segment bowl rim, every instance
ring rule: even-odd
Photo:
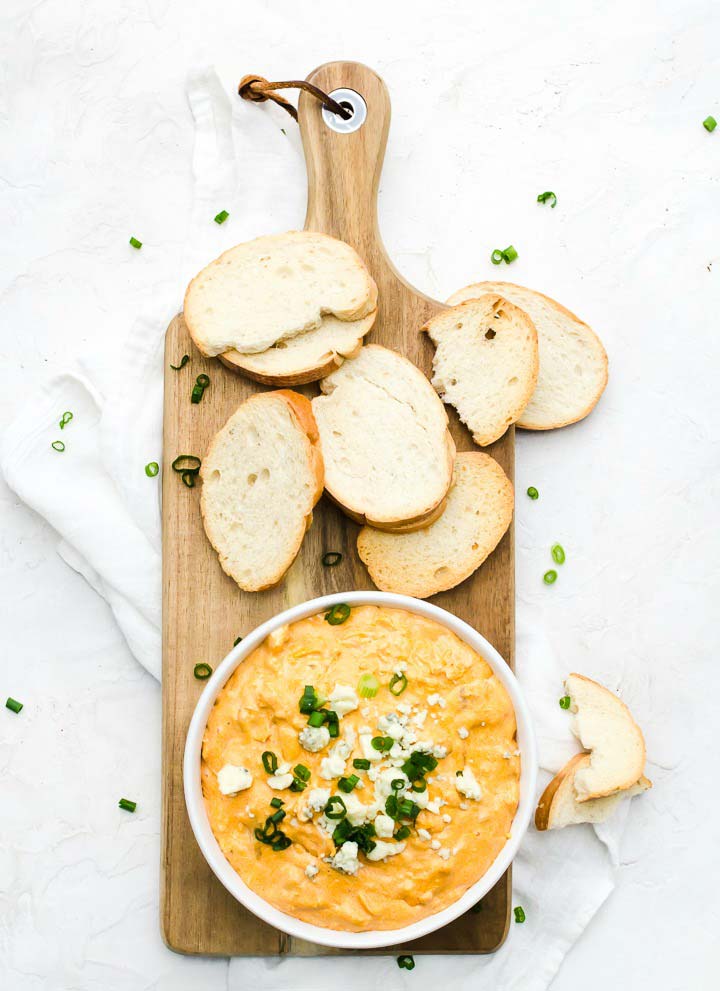
[[[263,921],[290,935],[319,945],[352,950],[384,948],[417,939],[450,923],[470,909],[492,888],[512,862],[528,827],[533,810],[537,779],[537,749],[530,713],[515,675],[499,653],[482,635],[467,623],[435,604],[404,595],[374,591],[353,591],[333,593],[305,601],[280,612],[257,627],[229,652],[208,680],[197,702],[188,728],[183,759],[183,780],[185,801],[191,828],[204,858],[219,881],[240,903]],[[398,929],[351,932],[314,925],[282,912],[247,886],[225,857],[210,827],[201,786],[201,748],[206,725],[217,696],[239,664],[277,628],[317,614],[340,602],[353,606],[374,605],[405,610],[437,621],[482,655],[508,692],[516,714],[518,747],[521,754],[520,794],[509,838],[485,873],[454,902],[437,912]]]

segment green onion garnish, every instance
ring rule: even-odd
[[[133,236],[131,236],[129,240],[129,244],[134,248],[139,250],[142,246],[142,242]]]
[[[339,735],[339,718],[336,712],[332,710],[325,710],[326,714],[325,721],[331,738],[337,738]]]
[[[494,249],[491,255],[491,260],[493,264],[498,265],[503,261],[503,252],[498,249]]]
[[[199,471],[201,464],[201,459],[196,456],[190,455],[179,455],[172,463],[172,469],[179,473],[187,472],[196,473]]]
[[[65,451],[65,444],[61,441],[57,440],[52,442],[51,446],[55,451],[60,452]]]
[[[272,842],[271,845],[272,850],[277,852],[285,850],[292,844],[292,840],[285,834],[281,832]]]
[[[385,810],[386,814],[393,819],[397,819],[398,815],[398,798],[393,794],[386,797]]]
[[[406,825],[402,825],[404,826],[399,827],[393,835],[393,838],[398,841],[402,841],[411,835],[411,829]]]
[[[346,777],[345,776],[338,778],[338,788],[345,793],[349,794],[356,787],[360,780],[357,775],[354,774]]]
[[[308,715],[314,711],[319,704],[319,700],[314,688],[312,685],[306,685],[302,696],[299,702],[299,711],[304,714]]]
[[[326,552],[322,558],[322,564],[326,567],[333,567],[337,565],[342,561],[343,555],[339,552]]]
[[[229,215],[228,211],[223,209],[214,217],[214,222],[219,225],[223,224],[227,219]]]
[[[134,813],[137,807],[137,803],[131,800],[121,798],[118,803],[119,807],[124,810],[129,812]]]
[[[334,795],[329,799],[324,809],[324,813],[327,818],[333,820],[338,820],[345,817],[347,810],[344,802],[340,796]]]
[[[415,968],[415,963],[414,959],[412,955],[404,955],[397,957],[398,968],[405,969],[409,971]]]
[[[145,465],[145,474],[149,477],[154,477],[158,475],[159,471],[159,464],[156,462],[151,462]]]
[[[544,583],[550,585],[556,581],[558,576],[556,570],[552,569],[546,572],[543,577]]]
[[[309,717],[307,723],[310,727],[318,728],[324,725],[326,718],[326,710],[314,710]]]
[[[353,768],[360,770],[369,770],[371,766],[371,761],[367,759],[361,758],[353,759]]]
[[[551,549],[552,558],[557,564],[561,565],[565,563],[566,557],[564,549],[560,544],[554,544]]]
[[[522,923],[526,920],[526,916],[524,910],[521,906],[514,907],[514,915],[516,923]]]
[[[295,776],[290,786],[290,791],[297,793],[305,790],[307,786],[307,782],[296,776]]]
[[[195,486],[195,482],[196,472],[186,471],[182,473],[181,478],[184,485],[189,488],[193,488]]]
[[[310,779],[311,775],[310,771],[306,766],[302,764],[297,764],[293,769],[293,773],[302,781],[306,782]]]
[[[210,384],[210,380],[209,376],[203,373],[197,376],[196,383],[202,387],[203,389],[207,388]]]
[[[11,697],[8,697],[5,704],[8,709],[17,714],[21,711],[23,707],[23,703],[16,700]]]
[[[191,393],[191,403],[198,404],[202,398],[205,390],[210,384],[210,378],[205,374],[200,374],[197,377]]]
[[[424,778],[418,778],[412,782],[411,787],[414,792],[419,793],[424,792],[427,788],[427,784]]]
[[[555,193],[549,191],[538,194],[537,198],[537,202],[544,204],[549,200],[551,208],[555,208],[557,201],[557,197]]]
[[[353,832],[353,828],[349,821],[345,818],[342,818],[338,823],[333,832],[332,837],[335,844],[339,846],[348,839]]]
[[[69,411],[64,412],[60,421],[59,420],[59,425],[60,429],[64,429],[64,428],[73,418],[73,413]]]
[[[708,116],[703,122],[703,127],[709,132],[713,132],[717,126],[717,122],[713,116]]]
[[[331,608],[324,616],[325,620],[331,625],[340,625],[346,621],[349,618],[351,611],[350,607],[344,603],[338,603]]]
[[[359,679],[358,684],[358,692],[361,697],[366,698],[373,698],[377,695],[380,685],[378,679],[372,674],[362,674]]]
[[[404,673],[400,672],[394,674],[389,683],[389,690],[394,696],[398,696],[402,694],[406,688],[408,683],[408,680]]]
[[[400,816],[414,820],[418,815],[420,811],[420,807],[410,799],[405,798],[398,801],[398,812]]]
[[[392,737],[386,736],[377,736],[372,738],[371,744],[374,749],[382,753],[387,752],[391,749],[395,741]]]
[[[262,763],[265,770],[268,774],[274,774],[278,766],[277,756],[272,752],[266,751],[261,754]]]
[[[280,822],[285,818],[287,814],[285,810],[280,809],[268,817],[269,819],[276,824]]]
[[[518,251],[511,245],[504,250],[496,249],[491,253],[491,260],[493,264],[498,265],[503,261],[508,265],[518,257]]]
[[[236,646],[242,641],[243,637],[242,636],[238,636],[240,637],[237,637],[233,644],[233,647]]]
[[[538,489],[533,486],[529,486],[527,490],[527,494],[530,499],[535,500],[539,499],[539,493]]]
[[[562,709],[566,710],[570,708],[571,703],[571,699],[569,695],[565,695],[559,699],[559,704]]]
[[[199,680],[206,680],[211,676],[213,668],[205,662],[202,662],[195,665],[193,671],[195,678]]]
[[[186,354],[182,356],[179,365],[174,365],[170,364],[171,369],[176,370],[181,370],[187,364],[190,359],[190,355]]]
[[[400,791],[404,789],[406,784],[405,779],[401,778],[391,779],[391,787],[394,792]]]
[[[278,809],[285,803],[281,798],[277,797],[273,797],[270,801],[270,805],[275,808]]]

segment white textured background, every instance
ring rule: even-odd
[[[185,72],[195,64],[214,63],[230,93],[245,71],[276,78],[302,77],[322,61],[353,57],[376,67],[391,88],[394,116],[380,199],[381,225],[389,251],[409,280],[440,299],[470,280],[506,276],[555,296],[597,328],[610,354],[611,383],[598,409],[587,422],[555,434],[518,437],[518,610],[533,608],[566,664],[620,688],[646,731],[653,792],[634,803],[615,891],[566,961],[553,989],[625,987],[702,990],[716,986],[719,965],[717,736],[719,507],[720,129],[709,136],[700,124],[710,112],[720,120],[720,14],[716,0],[510,3],[369,1],[353,4],[168,0],[4,0],[0,17],[0,423],[43,376],[77,356],[106,374],[146,293],[183,290],[160,274],[180,253],[190,205],[192,125],[184,94]],[[159,690],[128,653],[103,602],[54,555],[55,534],[0,486],[1,697],[11,694],[27,703],[20,718],[0,709],[0,987],[15,991],[90,989],[188,991],[240,988],[237,963],[178,958],[163,947],[158,933],[159,781]],[[569,560],[552,589],[541,582],[555,539],[565,545]],[[521,255],[512,268],[497,272],[487,255],[511,242]],[[423,987],[422,960],[411,976],[389,968],[386,987]],[[228,209],[240,227],[246,191],[241,184]],[[559,194],[556,210],[536,205],[535,195],[548,188]],[[270,110],[288,132],[289,154],[299,153],[293,122]],[[119,793],[138,799],[133,817],[116,810]],[[522,494],[530,483],[542,492],[535,504]],[[130,233],[145,241],[141,253],[127,247]],[[302,196],[293,223],[303,225]]]

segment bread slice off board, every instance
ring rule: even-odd
[[[204,455],[212,438],[245,398],[263,389],[215,360],[201,357],[193,346],[181,315],[173,319],[166,336],[163,477],[163,768],[161,924],[165,942],[179,952],[224,955],[318,955],[342,953],[288,937],[257,919],[227,893],[205,863],[189,826],[183,797],[182,758],[187,726],[203,685],[193,677],[193,666],[201,660],[216,667],[238,638],[284,608],[319,595],[374,587],[355,549],[359,528],[324,496],[314,509],[314,521],[290,570],[279,585],[262,593],[244,593],[223,571],[203,530],[199,507],[201,483],[188,490],[170,465],[178,453]],[[308,170],[308,207],[305,227],[344,239],[358,251],[379,286],[379,308],[376,322],[367,340],[398,350],[430,377],[433,346],[419,328],[444,306],[407,285],[387,257],[377,227],[376,196],[390,119],[390,103],[385,85],[373,71],[356,63],[338,62],[321,67],[308,78],[327,93],[342,87],[361,94],[368,109],[364,125],[352,133],[338,133],[326,125],[318,101],[304,94],[299,99],[299,120]],[[512,526],[482,567],[463,584],[432,599],[479,630],[511,665],[514,657],[514,554]],[[482,953],[497,950],[508,932],[511,903],[509,871],[482,901],[482,911],[464,915],[445,928],[403,947],[401,951]],[[514,461],[513,429],[488,449],[512,481]],[[459,451],[474,449],[468,433],[448,406],[452,434]],[[200,372],[212,379],[199,404],[190,404],[191,387]],[[321,566],[322,554],[332,550],[344,554],[341,564],[328,569]],[[180,371],[171,370],[187,352],[192,358]],[[310,398],[319,391],[313,384],[300,390]],[[252,113],[278,112],[256,106]],[[395,955],[401,947],[377,951]]]

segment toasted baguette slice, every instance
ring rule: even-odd
[[[574,824],[603,822],[610,817],[622,801],[641,793],[652,787],[652,783],[644,775],[629,788],[606,797],[588,800],[582,803],[577,802],[574,781],[576,772],[588,768],[590,761],[590,754],[580,753],[574,756],[558,773],[547,786],[540,799],[535,814],[535,826],[540,831],[559,828]]]
[[[374,583],[381,590],[425,598],[454,587],[473,573],[496,547],[509,526],[513,511],[513,487],[500,466],[489,456],[479,452],[460,452],[455,458],[454,481],[449,493],[445,510],[438,520],[428,527],[413,533],[401,534],[382,533],[370,527],[362,528],[357,543],[359,556],[366,565]]]
[[[517,422],[518,427],[534,430],[546,430],[561,427],[581,420],[593,410],[604,390],[608,379],[608,359],[602,344],[590,327],[554,300],[534,290],[504,282],[487,281],[468,286],[453,294],[447,302],[454,305],[486,293],[497,293],[526,312],[537,329],[539,350],[539,373],[534,393]]]
[[[291,231],[283,234],[261,237],[228,250],[199,273],[191,282],[186,293],[184,305],[185,320],[196,347],[206,356],[215,356],[232,349],[245,353],[263,352],[280,341],[321,326],[323,314],[331,314],[343,321],[357,321],[370,314],[377,307],[377,289],[364,264],[352,247],[322,233]]]
[[[577,801],[583,803],[589,800],[604,797],[629,788],[642,777],[646,756],[644,739],[628,708],[615,694],[596,682],[579,674],[570,674],[565,683],[565,689],[571,700],[571,710],[574,714],[573,731],[585,749],[591,752],[588,765],[575,770],[574,784]]]
[[[377,311],[373,310],[368,316],[356,321],[342,321],[333,316],[323,316],[320,327],[279,342],[265,351],[257,354],[243,354],[233,349],[220,355],[220,360],[230,368],[256,381],[269,385],[294,386],[315,381],[328,375],[348,357],[354,356],[362,345],[363,336],[372,328]]]
[[[201,468],[202,486],[201,509],[206,535],[217,552],[222,569],[245,591],[259,591],[277,584],[295,559],[305,533],[312,521],[312,509],[322,494],[323,466],[316,427],[309,400],[288,390],[256,394],[243,403],[214,437]]]
[[[443,503],[451,482],[455,447],[449,432],[447,415],[440,400],[427,379],[415,365],[395,352],[377,345],[369,345],[319,383],[323,394],[311,400],[318,426],[325,465],[325,487],[331,497],[356,521],[389,528],[427,525]]]
[[[437,314],[423,327],[436,345],[432,383],[444,401],[455,407],[461,419],[469,428],[476,444],[486,447],[503,435],[511,424],[518,420],[532,396],[538,376],[538,342],[535,326],[523,310],[496,294],[487,294],[478,299],[472,299]]]

